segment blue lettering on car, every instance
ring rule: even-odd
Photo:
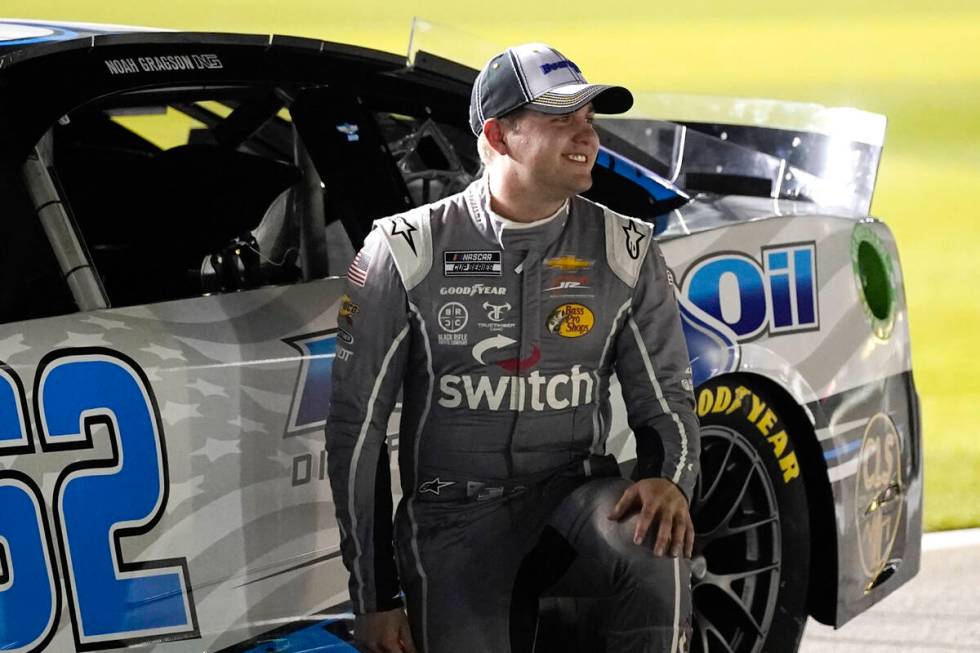
[[[682,295],[697,307],[732,330],[739,341],[751,340],[766,332],[776,335],[820,329],[817,291],[816,245],[811,242],[762,247],[761,262],[744,253],[734,252],[711,256],[692,265],[686,273],[682,286]]]
[[[287,437],[317,429],[322,429],[325,425],[331,389],[332,365],[337,352],[337,328],[287,338],[285,342],[300,352],[302,356],[285,435]]]

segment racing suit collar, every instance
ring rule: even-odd
[[[490,207],[490,199],[488,179],[485,175],[470,184],[464,192],[472,221],[479,232],[489,241],[505,250],[514,249],[542,251],[555,241],[563,231],[568,219],[571,205],[570,200],[554,215],[530,226],[518,228],[508,228],[506,221],[493,213]]]

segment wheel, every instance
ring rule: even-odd
[[[736,378],[709,381],[698,390],[698,412],[701,422],[701,473],[692,496],[692,516],[696,533],[692,569],[694,617],[691,651],[702,653],[743,653],[796,651],[806,622],[806,599],[809,563],[809,521],[805,488],[794,449],[793,434],[778,403],[761,383]]]

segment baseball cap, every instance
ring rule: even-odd
[[[490,118],[498,118],[521,107],[527,107],[543,113],[556,114],[572,113],[591,101],[597,113],[615,114],[627,111],[633,104],[633,95],[625,87],[587,83],[578,66],[552,47],[541,43],[530,43],[509,48],[490,59],[479,74],[473,86],[470,105],[470,126],[476,136],[482,133],[483,123]]]

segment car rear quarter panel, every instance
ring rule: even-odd
[[[781,386],[806,412],[814,431],[803,436],[817,438],[824,459],[822,468],[806,470],[808,483],[831,484],[836,529],[837,591],[834,623],[840,625],[892,591],[918,571],[921,529],[922,479],[917,396],[912,382],[911,357],[903,278],[894,238],[885,223],[815,215],[761,219],[661,243],[665,256],[677,282],[681,302],[704,302],[704,290],[695,290],[697,270],[712,261],[734,257],[756,261],[760,284],[732,275],[718,283],[715,291],[730,311],[718,317],[730,327],[749,310],[746,298],[756,294],[766,307],[763,327],[750,334],[737,334],[738,364],[734,371],[764,376]],[[795,324],[785,331],[773,327],[780,297],[766,259],[770,253],[801,248],[814,250],[813,281],[816,291],[816,315],[808,324],[803,311],[792,313]],[[887,328],[873,318],[863,297],[862,284],[853,262],[856,246],[870,239],[884,252],[895,303]],[[806,288],[791,276],[789,286],[797,291]],[[881,495],[893,484],[898,494]],[[883,504],[873,504],[876,497],[884,499]]]

